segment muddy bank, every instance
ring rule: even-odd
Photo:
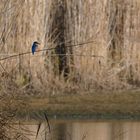
[[[138,91],[132,91],[134,92],[130,92],[110,93],[98,93],[82,95],[70,95],[62,96],[64,95],[58,96],[60,95],[56,96],[41,98],[25,98],[23,102],[28,104],[27,108],[24,110],[20,110],[18,113],[18,117],[25,120],[43,120],[44,118],[44,114],[45,114],[51,119],[124,119],[139,120],[140,118],[140,92]]]

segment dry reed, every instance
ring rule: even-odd
[[[72,56],[67,56],[67,64],[69,68],[69,73],[67,81],[65,79],[62,74],[58,75],[58,56],[55,55],[56,51],[47,51],[36,53],[34,56],[30,54],[17,57],[14,59],[8,59],[1,62],[0,73],[2,82],[8,79],[15,82],[5,82],[10,86],[11,83],[18,87],[26,90],[30,89],[30,92],[38,93],[39,97],[42,93],[46,94],[69,93],[82,93],[82,91],[106,90],[131,89],[139,86],[140,77],[139,44],[139,13],[140,9],[138,0],[126,0],[125,2],[122,0],[117,1],[109,0],[91,1],[89,0],[85,2],[82,0],[77,1],[71,0],[49,1],[45,0],[35,1],[15,0],[11,1],[1,2],[0,7],[0,48],[1,52],[0,57],[2,58],[8,55],[30,51],[33,40],[38,40],[41,44],[40,49],[54,47],[58,45],[56,42],[61,34],[57,27],[52,29],[55,19],[56,9],[60,7],[64,8],[63,22],[64,30],[64,42],[59,42],[68,45],[76,44],[93,40],[94,43],[85,45],[81,47],[75,47],[67,50],[67,54],[72,54]],[[93,55],[98,56],[104,56],[102,57],[89,57]]]

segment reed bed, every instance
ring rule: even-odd
[[[78,94],[93,93],[99,90],[106,92],[106,91],[131,90],[140,86],[140,51],[139,47],[140,39],[140,4],[139,0],[87,0],[88,1],[80,0],[42,0],[36,1],[18,0],[6,1],[2,0],[0,3],[0,82],[0,101],[1,105],[0,114],[0,139],[11,139],[11,135],[13,139],[26,139],[23,134],[18,131],[22,129],[13,128],[13,124],[15,116],[18,110],[22,109],[26,111],[26,105],[22,102],[18,102],[13,104],[13,100],[25,96],[33,97],[36,96],[42,96],[66,94]],[[32,44],[36,40],[42,44],[39,47],[40,50],[47,49],[43,51],[37,51],[34,56],[30,53]],[[46,50],[51,48],[55,48],[57,49]],[[20,55],[25,52],[27,54]],[[8,57],[15,55],[15,57]],[[1,60],[1,59],[6,58],[8,59]]]
[[[139,87],[140,76],[139,51],[139,13],[140,9],[138,0],[126,0],[125,2],[122,0],[117,1],[109,0],[91,1],[89,0],[85,2],[82,0],[77,1],[71,0],[66,0],[54,1],[45,0],[35,1],[16,0],[3,2],[2,0],[0,8],[1,13],[0,20],[0,51],[1,49],[0,59],[12,55],[27,52],[31,50],[32,41],[38,40],[41,44],[40,49],[45,49],[59,46],[61,44],[65,44],[65,46],[73,45],[90,41],[94,41],[92,43],[66,48],[65,54],[56,54],[55,49],[50,51],[36,52],[34,56],[30,53],[1,61],[0,63],[1,87],[5,81],[7,85],[11,86],[11,83],[18,87],[26,90],[30,89],[31,93],[33,89],[35,94],[37,90],[38,95],[45,94],[70,93],[82,93],[82,91],[109,90],[121,90],[137,88]],[[66,64],[69,70],[67,80],[63,76],[64,71],[62,70],[59,74],[59,55],[66,55]],[[63,29],[59,29],[62,25],[59,24],[59,15],[63,24]],[[9,78],[13,82],[6,82]],[[62,35],[63,37],[63,41],[61,41]]]

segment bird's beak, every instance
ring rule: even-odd
[[[37,41],[37,45],[40,45],[39,41],[38,43]]]

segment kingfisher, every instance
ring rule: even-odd
[[[33,41],[32,50],[32,51],[33,56],[35,52],[38,47],[39,44],[40,46],[40,43],[36,41],[34,43]]]

